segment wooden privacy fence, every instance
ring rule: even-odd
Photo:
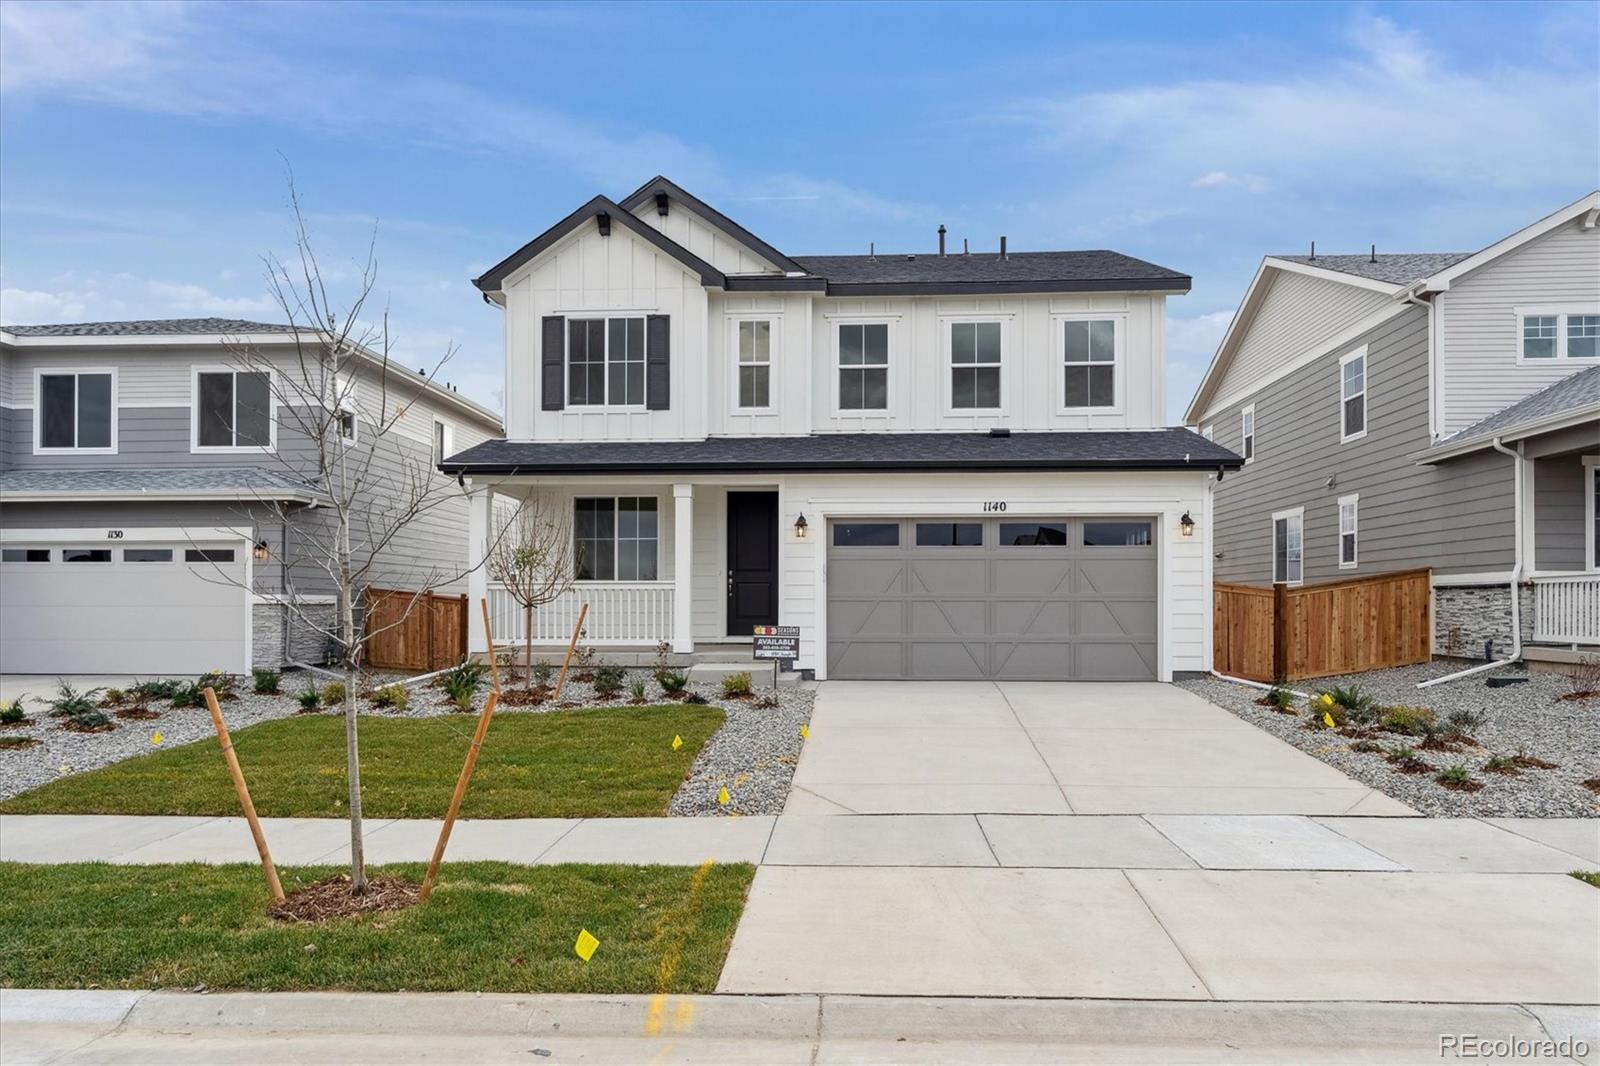
[[[1213,667],[1220,673],[1264,682],[1322,677],[1427,662],[1431,655],[1431,571],[1420,569],[1299,587],[1214,584]]]
[[[365,624],[368,632],[374,634],[367,647],[367,664],[376,668],[427,671],[443,669],[459,663],[467,654],[467,597],[374,588],[367,588]]]

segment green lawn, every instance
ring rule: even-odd
[[[501,714],[492,721],[460,816],[468,818],[662,816],[705,741],[723,724],[723,711],[705,706],[676,706]],[[221,816],[241,813],[218,744],[209,740],[154,753],[53,782],[0,804],[0,812]],[[363,716],[360,729],[364,814],[373,818],[443,817],[471,738],[475,717],[454,716],[422,719]],[[257,812],[263,816],[331,817],[346,814],[345,742],[341,715],[317,715],[275,720],[232,734]],[[678,751],[670,746],[675,734],[685,741]]]
[[[712,993],[755,870],[751,865],[687,867],[581,866],[531,867],[497,863],[447,864],[431,900],[410,910],[310,925],[283,924],[265,917],[267,895],[259,866],[153,866],[0,864],[0,987],[223,988],[260,990],[481,991],[603,993]],[[309,883],[338,869],[299,867],[280,869],[286,891]],[[589,964],[576,957],[572,945],[585,927],[601,941]],[[372,868],[420,881],[423,865]]]

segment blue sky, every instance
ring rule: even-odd
[[[467,280],[597,192],[618,196],[661,171],[793,255],[932,248],[938,224],[988,250],[1006,233],[1014,250],[1112,247],[1192,274],[1194,292],[1169,302],[1169,416],[1176,422],[1262,254],[1305,250],[1474,250],[1600,185],[1600,5],[1584,4],[1228,5],[522,5],[36,4],[0,2],[0,319],[8,323],[214,314],[273,319],[260,256],[293,249],[283,176],[292,165],[327,272],[342,284],[354,273],[376,220],[381,292],[407,363],[430,366],[451,342],[461,350],[441,376],[498,407],[502,342],[499,313],[483,304]]]

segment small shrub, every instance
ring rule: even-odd
[[[1516,776],[1520,774],[1521,770],[1513,756],[1495,755],[1488,758],[1484,763],[1482,767],[1483,772],[1499,774],[1505,776]]]
[[[1517,754],[1511,758],[1520,769],[1534,769],[1551,770],[1560,769],[1559,765],[1532,755],[1526,748],[1519,748]]]
[[[313,686],[309,685],[296,698],[302,712],[311,712],[317,710],[322,700],[322,694]]]
[[[446,672],[442,677],[444,691],[458,711],[468,711],[472,709],[476,692],[480,686],[487,669],[482,663],[471,660],[467,660]]]
[[[253,691],[258,694],[275,695],[280,692],[280,686],[281,676],[279,672],[271,669],[254,669],[253,674]]]
[[[695,692],[686,692],[681,698],[682,704],[695,705],[704,705],[709,703],[708,699],[703,695]]]
[[[54,717],[65,717],[97,711],[97,698],[102,690],[95,689],[84,692],[76,689],[63,679],[58,684],[57,696],[48,703],[51,708],[49,714]]]
[[[392,683],[380,687],[374,690],[371,696],[371,701],[374,706],[400,712],[406,711],[409,706],[409,692],[405,686],[399,683]]]
[[[1456,791],[1475,792],[1483,789],[1483,784],[1473,779],[1466,766],[1458,763],[1453,765],[1442,771],[1436,776],[1435,780],[1438,784]]]
[[[144,700],[164,699],[170,700],[182,683],[171,679],[152,679],[135,684],[131,690],[135,697]]]
[[[2,736],[0,740],[0,751],[9,750],[21,750],[37,746],[40,742],[37,738],[30,736]]]
[[[1379,720],[1379,727],[1388,732],[1411,736],[1422,736],[1427,734],[1436,722],[1436,716],[1430,709],[1410,706],[1395,706],[1382,710]]]
[[[321,701],[324,705],[333,706],[344,702],[348,694],[346,684],[342,681],[335,680],[327,683],[321,690]]]
[[[655,679],[666,695],[675,697],[681,694],[686,690],[688,683],[688,676],[683,671],[670,670],[656,673]]]
[[[592,671],[593,684],[596,695],[602,698],[612,698],[621,692],[626,678],[626,672],[623,667],[615,664],[601,664]]]
[[[1482,716],[1470,710],[1461,709],[1452,712],[1445,718],[1445,723],[1449,730],[1457,734],[1470,734],[1485,723]]]
[[[170,703],[174,708],[199,708],[205,706],[204,695],[204,690],[206,686],[199,681],[175,682],[175,687],[171,690]]]
[[[1567,700],[1586,700],[1600,695],[1600,655],[1586,655],[1566,671],[1566,677],[1568,692],[1560,698]]]
[[[553,678],[555,673],[555,668],[554,664],[545,660],[539,660],[532,666],[532,675],[536,685],[547,686]]]
[[[8,703],[0,704],[0,725],[14,725],[26,721],[26,714],[23,702],[23,698],[19,696],[18,698]]]
[[[1389,750],[1385,757],[1389,763],[1401,772],[1413,774],[1426,772],[1433,769],[1428,763],[1421,759],[1413,748],[1405,745],[1399,745]]]
[[[1374,705],[1372,698],[1355,685],[1349,686],[1337,686],[1327,692],[1334,702],[1348,711],[1357,711],[1370,708]]]
[[[635,680],[630,686],[630,690],[631,702],[635,704],[643,704],[647,702],[647,688],[646,683],[642,680]]]
[[[1281,686],[1273,686],[1260,701],[1263,705],[1271,707],[1281,712],[1294,713],[1296,697],[1290,690]]]
[[[752,706],[758,709],[774,709],[780,706],[780,702],[776,696],[768,694],[753,701]]]
[[[237,675],[226,674],[220,671],[214,670],[203,675],[197,679],[196,684],[200,689],[211,687],[218,700],[222,702],[238,699],[237,690],[240,679]]]
[[[576,649],[573,658],[573,680],[586,683],[594,681],[595,671],[598,662],[598,653],[594,648],[587,646],[581,646]]]
[[[753,689],[753,675],[749,672],[740,672],[723,677],[721,683],[722,695],[727,698],[745,698],[751,696]]]
[[[1384,751],[1382,745],[1370,739],[1362,739],[1351,745],[1351,751],[1359,753],[1380,753]]]
[[[1329,722],[1331,718],[1332,728],[1344,727],[1349,724],[1348,709],[1333,699],[1332,693],[1324,692],[1313,699],[1309,705],[1306,728],[1314,730],[1330,728]]]
[[[75,732],[89,733],[113,731],[115,725],[110,717],[100,710],[92,707],[86,710],[67,715],[62,728]]]
[[[116,688],[107,688],[105,691],[101,701],[102,707],[114,707],[122,705],[127,699],[127,693],[120,689]]]

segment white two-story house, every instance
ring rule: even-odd
[[[963,253],[931,253],[790,257],[662,177],[617,202],[598,195],[475,280],[505,317],[506,436],[459,452],[441,465],[473,488],[471,555],[488,543],[499,496],[532,497],[572,521],[577,586],[534,616],[537,643],[565,645],[580,604],[587,604],[586,641],[599,647],[669,643],[679,654],[749,641],[754,626],[798,626],[799,667],[821,678],[1163,679],[1209,668],[1210,486],[1242,460],[1187,429],[1163,428],[1163,324],[1166,297],[1189,290],[1188,276],[1111,251],[1011,252]],[[519,613],[481,571],[471,594],[491,599],[495,642],[521,640]],[[472,650],[487,649],[478,611],[473,611]]]

